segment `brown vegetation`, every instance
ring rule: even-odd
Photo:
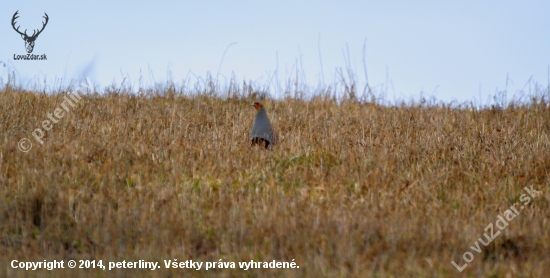
[[[271,151],[252,150],[248,137],[255,113],[250,107],[252,99],[241,96],[222,98],[204,95],[181,95],[169,92],[159,95],[114,93],[87,96],[45,134],[43,146],[30,135],[63,101],[64,93],[49,95],[12,89],[8,85],[0,94],[0,276],[27,277],[28,271],[10,269],[11,260],[29,261],[83,259],[110,261],[158,261],[162,268],[156,271],[128,269],[106,271],[94,270],[73,270],[33,271],[45,277],[108,276],[131,277],[139,276],[168,277],[197,276],[242,277],[461,277],[465,275],[487,277],[541,277],[550,272],[550,177],[550,107],[545,101],[490,109],[414,104],[393,107],[348,100],[337,102],[330,98],[263,100],[273,124],[280,133],[280,143]],[[484,228],[519,200],[525,186],[542,191],[480,254],[473,252],[475,258],[461,274],[451,263],[464,264],[462,256],[484,232]],[[204,261],[296,261],[300,269],[217,269],[213,270],[165,269],[163,259]],[[18,150],[18,140],[27,137],[33,143],[32,149],[25,153]]]

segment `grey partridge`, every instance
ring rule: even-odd
[[[259,145],[264,147],[267,149],[271,149],[272,147],[278,140],[277,136],[274,132],[269,119],[266,111],[263,105],[257,101],[252,104],[257,111],[255,119],[250,135],[251,145]]]

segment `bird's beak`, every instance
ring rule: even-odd
[[[254,106],[254,103],[252,103],[251,106]]]

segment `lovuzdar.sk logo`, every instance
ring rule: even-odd
[[[23,32],[19,31],[20,26],[16,26],[16,19],[19,18],[18,11],[16,11],[12,17],[11,24],[13,28],[17,33],[21,35],[22,38],[25,42],[25,47],[28,54],[18,55],[14,54],[14,60],[47,60],[46,54],[38,55],[32,54],[33,50],[34,50],[35,42],[37,38],[42,32],[46,26],[49,20],[48,14],[44,13],[45,22],[42,22],[43,26],[40,30],[34,29],[33,33],[30,37],[27,33],[27,29]]]

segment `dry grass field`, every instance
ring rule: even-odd
[[[44,133],[41,145],[32,134],[64,100],[66,93],[46,94],[5,86],[0,93],[0,277],[377,277],[544,277],[550,272],[550,106],[545,99],[484,109],[415,103],[393,106],[381,105],[345,99],[337,101],[329,97],[266,99],[262,101],[281,140],[272,151],[250,146],[248,135],[256,112],[249,104],[256,99],[244,93],[225,98],[204,94],[180,94],[169,88],[158,94],[131,94],[120,92],[86,95]],[[64,260],[70,259],[115,262],[144,260],[158,262],[161,268],[156,270],[121,269],[111,270],[89,269],[23,270],[11,268],[12,260],[25,261]],[[163,260],[236,263],[236,269],[166,269]],[[238,262],[263,261],[295,262],[299,269],[239,269]],[[496,223],[512,205],[520,212],[500,231]],[[492,223],[494,238],[486,247],[479,243],[485,230]],[[525,187],[540,191],[528,204],[521,198]],[[464,266],[464,252],[471,252],[473,259],[460,273],[451,262]],[[19,151],[18,142],[27,137],[33,145],[28,152]],[[477,242],[481,251],[473,251]]]

